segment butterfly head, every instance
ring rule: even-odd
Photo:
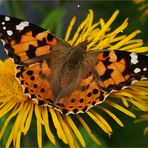
[[[88,43],[88,42],[87,38],[86,40],[78,44],[79,49],[80,48],[85,52],[86,52]]]

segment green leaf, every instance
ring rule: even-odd
[[[34,8],[41,12],[41,13],[46,14],[49,12],[49,8],[45,6],[41,3],[35,2],[36,3],[32,2],[31,3],[32,8]]]
[[[23,5],[22,0],[12,1],[14,0],[8,0],[6,1],[7,3],[6,2],[8,9],[10,15],[16,17],[17,18],[21,18],[21,20],[24,16]]]
[[[65,13],[65,10],[64,9],[60,7],[60,8],[55,9],[51,12],[49,12],[44,20],[42,21],[41,26],[42,27],[47,29],[51,31],[53,31],[54,29],[57,31],[55,31],[57,34],[58,36],[61,32],[62,27],[61,26],[62,24],[60,23]]]

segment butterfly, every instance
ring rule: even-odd
[[[129,86],[137,80],[146,79],[148,78],[148,57],[144,55],[135,53],[115,50],[87,50],[88,41],[86,40],[73,47],[60,38],[40,27],[26,21],[7,16],[0,15],[0,37],[4,44],[4,47],[9,57],[12,58],[16,66],[16,78],[22,86],[25,94],[31,99],[42,106],[52,107],[64,114],[79,113],[83,113],[92,107],[103,102],[110,93],[121,90]]]

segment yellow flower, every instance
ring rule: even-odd
[[[20,147],[22,133],[25,136],[30,128],[32,120],[34,114],[36,118],[37,132],[37,141],[40,148],[42,147],[42,129],[44,128],[47,135],[50,141],[54,144],[56,144],[55,136],[51,131],[51,124],[49,121],[49,117],[51,122],[51,119],[56,130],[57,135],[63,142],[71,147],[79,147],[78,141],[84,147],[87,145],[83,137],[74,121],[76,118],[79,122],[85,129],[89,135],[98,145],[102,143],[97,139],[93,133],[93,128],[90,128],[88,124],[85,120],[84,115],[89,117],[89,120],[91,120],[99,126],[104,132],[110,136],[112,133],[112,128],[107,119],[101,115],[101,111],[102,112],[114,119],[116,123],[123,127],[122,121],[115,115],[111,109],[112,108],[116,109],[131,117],[136,118],[136,115],[132,112],[130,107],[131,105],[143,111],[147,111],[147,106],[146,102],[148,98],[148,88],[144,86],[148,86],[148,81],[143,81],[136,83],[130,87],[132,89],[127,89],[113,93],[101,104],[89,110],[84,114],[70,115],[63,115],[57,111],[52,108],[42,107],[34,103],[24,95],[21,87],[15,78],[15,66],[9,58],[3,62],[0,62],[0,117],[1,121],[4,120],[2,126],[0,130],[0,139],[3,137],[12,119],[14,123],[6,143],[6,147],[9,147],[12,142],[14,147]],[[141,31],[137,30],[132,33],[128,35],[124,35],[124,30],[128,25],[128,18],[116,29],[112,30],[111,25],[115,20],[119,12],[118,10],[112,15],[110,19],[106,22],[101,18],[97,23],[93,23],[93,11],[89,9],[89,12],[85,20],[80,24],[75,33],[73,37],[70,37],[71,32],[76,21],[76,17],[73,18],[70,23],[66,34],[65,39],[71,46],[75,45],[81,42],[87,38],[89,42],[88,48],[89,50],[98,49],[98,50],[105,49],[111,49],[126,50],[132,52],[143,52],[148,51],[148,47],[144,47],[142,39],[132,39]],[[99,133],[99,127],[98,130]]]

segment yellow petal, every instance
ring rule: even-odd
[[[75,147],[75,140],[73,134],[72,132],[71,134],[70,128],[67,126],[69,125],[65,123],[65,122],[62,118],[59,112],[56,113],[56,114],[62,127],[64,130],[63,130],[69,145],[71,146],[69,147]]]
[[[113,107],[128,115],[129,116],[134,117],[132,118],[136,118],[135,114],[134,114],[121,106],[111,101],[107,100],[103,103],[105,103],[108,104]]]
[[[76,21],[76,17],[73,17],[71,21],[70,22],[69,26],[66,32],[65,39],[65,41],[68,41],[70,36],[71,30],[72,32],[73,25],[74,25]]]
[[[129,107],[129,105],[126,99],[124,99],[126,98],[122,96],[120,99],[122,100],[123,104],[127,107]]]
[[[54,109],[52,108],[49,109],[49,110],[51,114],[52,120],[55,127],[56,128],[58,137],[63,140],[63,142],[67,144],[68,142],[62,127],[60,122],[59,121],[59,120],[56,114]]]
[[[124,126],[120,119],[116,116],[114,116],[116,115],[112,113],[112,112],[105,108],[100,106],[97,107],[101,109],[105,112],[111,117],[122,127]]]
[[[84,120],[78,115],[76,115],[76,116],[83,126],[89,135],[96,144],[101,145],[101,143],[95,136],[94,134],[93,136],[93,134],[88,126]]]
[[[40,120],[41,123],[44,124],[44,122],[41,116],[41,112],[40,105],[39,107],[36,103],[35,105],[35,114],[38,120]]]
[[[104,127],[105,125],[107,132],[108,130],[108,133],[112,134],[112,128],[111,127],[105,119],[96,112],[95,111],[91,109],[90,112],[94,115],[100,120],[103,125],[104,123]]]
[[[38,147],[41,148],[42,148],[42,126],[40,121],[42,121],[37,118],[37,137]]]
[[[82,145],[83,147],[87,146],[85,144],[85,142],[80,132],[72,120],[70,116],[66,116],[64,117],[68,120],[67,121],[71,127],[73,131]]]
[[[128,19],[124,19],[126,20],[118,27],[116,28],[118,29],[116,29],[110,33],[104,36],[107,37],[108,37],[116,35],[125,29],[128,25]]]
[[[148,132],[148,127],[144,128],[144,134],[145,136]]]
[[[16,101],[14,100],[10,101],[7,103],[3,105],[5,106],[1,105],[0,106],[0,118],[6,114],[8,112],[15,107],[16,103]]]
[[[9,148],[13,138],[13,129],[10,134],[8,140],[7,138],[6,148]]]
[[[89,11],[89,13],[86,19],[80,24],[73,37],[71,41],[69,41],[70,45],[74,46],[73,45],[75,44],[76,46],[77,43],[82,41],[82,39],[77,37],[79,36],[81,30],[83,29],[86,24],[86,27],[89,23],[89,22],[93,16],[91,11]],[[78,40],[78,41],[75,40],[79,39]]]
[[[129,35],[127,37],[116,44],[110,47],[109,49],[118,49],[126,43],[131,39],[135,37],[135,36],[141,32],[140,30],[137,30],[135,31]]]
[[[47,108],[43,108],[42,111],[42,115],[43,117],[45,130],[48,137],[53,144],[57,144],[56,143],[54,136],[51,131],[49,127],[49,121],[48,116],[48,112]]]
[[[23,132],[24,134],[25,135],[28,131],[29,130],[32,119],[33,113],[33,106],[30,102],[29,106],[30,105],[29,113],[27,119],[26,120],[26,124],[25,124]]]
[[[1,139],[10,121],[14,116],[16,116],[20,108],[19,108],[17,104],[15,107],[9,115],[7,119],[6,119],[4,124],[1,129],[0,134],[0,139]]]
[[[109,135],[110,135],[110,131],[109,133],[108,131],[103,123],[93,114],[89,111],[86,112],[90,117],[102,130]]]
[[[21,135],[21,131],[20,130],[17,134],[16,147],[16,148],[20,148]]]

